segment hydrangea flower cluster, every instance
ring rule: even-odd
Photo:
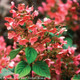
[[[10,23],[5,23],[5,26],[6,24],[8,30],[9,30],[8,34],[8,38],[11,39],[13,39],[16,44],[24,45],[24,46],[26,45],[27,46],[31,45],[33,47],[38,51],[42,52],[48,48],[55,47],[53,43],[53,45],[48,42],[51,42],[50,35],[51,33],[58,36],[58,35],[64,33],[62,32],[66,31],[66,29],[60,26],[58,27],[60,28],[56,28],[54,25],[54,21],[47,18],[44,18],[44,22],[43,22],[39,19],[35,25],[33,22],[34,17],[38,15],[38,13],[39,12],[35,11],[31,14],[29,13],[33,11],[33,7],[28,8],[28,5],[25,10],[25,5],[23,4],[19,4],[18,7],[18,11],[13,10],[15,9],[10,10],[11,13],[13,13],[13,15],[16,15],[12,17],[14,18],[7,17],[4,19]],[[56,48],[62,48],[62,45],[66,43],[66,42],[62,40],[65,39],[61,37],[58,39],[55,35],[55,39],[56,37],[57,39],[61,44],[60,46],[59,42],[58,44],[56,40],[54,41],[52,42],[55,43],[56,46],[57,44]],[[49,43],[48,47],[47,45],[47,48],[45,43]],[[44,24],[44,28],[43,26]],[[56,41],[56,44],[55,42]]]
[[[66,0],[68,1],[64,4],[61,0],[58,1],[54,0],[46,0],[46,4],[45,2],[42,2],[42,8],[41,6],[37,8],[39,9],[38,10],[43,14],[46,13],[46,15],[47,15],[51,18],[55,20],[55,24],[60,24],[61,23],[65,24],[69,27],[71,27],[71,29],[75,31],[79,29],[79,25],[77,21],[78,21],[79,17],[78,19],[78,14],[77,10],[79,6],[79,5],[76,0],[70,1],[72,0]]]
[[[9,62],[10,60],[8,56],[11,50],[11,46],[6,47],[6,44],[3,37],[1,35],[0,38],[0,74],[3,67],[4,68],[8,66],[9,68],[8,64],[9,66]]]
[[[5,69],[8,70],[6,69],[11,69],[20,61],[19,56],[20,55],[15,56],[17,57],[12,60],[11,61],[9,55],[12,49],[11,50],[11,46],[7,46],[7,44],[6,44],[4,39],[3,36],[0,36],[0,79],[1,77],[1,73],[4,74],[6,73],[3,73],[4,68]],[[5,79],[3,80],[11,79],[13,77],[10,75],[2,77]],[[18,74],[13,74],[15,80],[16,79],[17,80],[18,78]]]
[[[35,10],[34,12],[33,7],[34,6],[30,7],[25,7],[25,4],[20,4],[19,3],[18,8],[14,6],[16,5],[12,2],[12,4],[11,8],[10,13],[12,13],[12,18],[10,17],[5,17],[5,20],[9,22],[4,24],[6,25],[6,26],[9,31],[8,32],[8,37],[9,39],[13,39],[14,40],[14,44],[13,48],[18,50],[17,51],[21,50],[20,49],[16,49],[20,46],[23,46],[22,50],[18,53],[17,58],[12,59],[13,63],[11,63],[12,66],[14,62],[15,67],[16,65],[20,60],[23,61],[23,60],[27,61],[29,60],[26,60],[25,52],[25,48],[27,47],[31,47],[35,49],[37,51],[38,55],[35,61],[35,62],[37,61],[45,61],[50,69],[51,78],[52,80],[56,79],[59,80],[63,80],[65,76],[66,77],[70,77],[71,78],[75,73],[79,73],[80,70],[79,69],[77,66],[79,65],[79,60],[80,56],[76,56],[75,58],[74,53],[76,48],[72,47],[68,47],[68,49],[63,49],[63,45],[68,43],[66,42],[68,41],[64,41],[64,38],[66,37],[62,36],[62,34],[65,30],[66,32],[66,28],[65,28],[61,25],[60,25],[57,23],[55,24],[56,21],[54,20],[52,20],[48,18],[44,18],[44,19],[42,22],[39,18],[35,25],[34,21],[34,17],[37,16],[38,16],[38,11]],[[39,77],[41,76],[37,75],[36,74],[33,70],[32,76],[34,77],[38,76]],[[6,76],[5,78],[12,77],[10,76]],[[16,79],[18,76],[19,75],[15,75]],[[45,78],[45,80],[49,79],[50,78]],[[34,62],[32,63],[33,65],[34,63]]]

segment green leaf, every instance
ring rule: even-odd
[[[45,17],[50,18],[50,16],[48,15]]]
[[[29,80],[26,78],[22,78],[24,79],[19,79],[22,80]]]
[[[11,59],[15,58],[18,53],[23,49],[23,46],[22,46],[19,48],[11,51],[9,55],[10,55],[10,59]]]
[[[74,32],[74,30],[73,32],[70,28],[67,32],[68,35],[72,38],[73,38]]]
[[[73,75],[75,76],[71,79],[74,80],[80,80],[80,74],[76,75]]]
[[[0,78],[2,78],[2,77],[14,74],[14,73],[7,69],[4,68],[0,71],[3,73],[0,73]]]
[[[45,28],[47,27],[43,24],[42,23],[43,28]]]
[[[30,30],[28,31],[32,33],[32,30]]]
[[[11,68],[8,68],[10,71],[14,73],[15,67]]]
[[[20,61],[17,65],[15,69],[15,73],[18,74],[19,74],[19,78],[23,77],[30,73],[31,69],[31,68],[26,62],[22,61]]]
[[[26,55],[27,61],[29,64],[33,62],[33,60],[34,62],[37,56],[37,52],[34,48],[30,47],[28,47],[25,49],[25,53]]]
[[[45,62],[41,61],[37,61],[33,66],[32,68],[35,73],[41,76],[47,77],[50,78],[50,72],[48,66]]]
[[[63,47],[67,49],[69,45],[71,48],[72,46],[72,44],[73,42],[71,38],[68,37],[64,39],[67,40],[67,45],[66,43]]]
[[[50,38],[54,37],[56,35],[50,32],[49,34]]]

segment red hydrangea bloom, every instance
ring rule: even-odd
[[[1,70],[6,67],[8,66],[10,59],[9,57],[8,57],[11,50],[11,46],[7,46],[6,48],[6,44],[3,37],[1,35],[0,37],[0,72],[1,74]]]
[[[23,39],[19,41],[19,44],[22,45],[26,45],[27,42],[30,42],[26,39]]]
[[[67,73],[73,72],[73,69],[75,69],[74,72],[78,70],[75,65],[73,61],[72,63],[73,59],[74,61],[78,61],[79,64],[79,60],[78,60],[75,58],[74,57],[75,48],[73,47],[68,47],[68,49],[63,49],[63,45],[68,43],[66,42],[68,41],[64,41],[64,36],[60,36],[59,38],[59,33],[60,35],[65,31],[67,31],[66,28],[65,28],[60,25],[57,25],[60,23],[64,21],[65,17],[68,13],[67,14],[67,9],[70,8],[69,4],[72,4],[71,1],[68,0],[68,4],[67,2],[66,7],[60,0],[60,4],[58,4],[59,8],[58,7],[58,12],[51,13],[55,15],[51,16],[57,18],[54,20],[48,18],[44,18],[43,21],[43,23],[39,18],[35,25],[33,22],[34,18],[34,17],[38,15],[38,13],[37,11],[33,11],[33,5],[32,7],[28,7],[28,5],[26,8],[24,4],[20,4],[18,5],[18,9],[16,9],[15,14],[17,14],[17,16],[16,17],[12,16],[14,18],[6,18],[6,22],[7,20],[9,25],[10,24],[11,29],[13,29],[13,31],[11,30],[9,30],[8,34],[8,38],[14,40],[14,44],[13,48],[17,49],[17,46],[23,45],[23,49],[19,52],[15,58],[11,60],[11,62],[8,66],[11,68],[17,65],[17,64],[20,60],[24,60],[27,61],[25,57],[25,51],[24,51],[26,47],[31,47],[35,49],[38,53],[38,55],[35,61],[40,60],[38,61],[44,60],[48,65],[50,69],[51,77],[52,78],[53,78],[55,74],[55,79],[59,79],[60,75],[62,78],[65,70]],[[46,9],[44,9],[46,12],[47,8],[50,12],[50,7],[56,6],[55,5],[55,0],[47,0],[48,4],[49,3],[47,7],[46,3],[42,3],[43,7]],[[17,78],[19,76],[17,75],[15,76],[13,76]],[[14,13],[12,10],[12,14],[14,14]],[[33,72],[33,74],[36,74],[34,72]],[[12,21],[9,20],[12,19]],[[74,67],[74,68],[72,67],[73,65]],[[70,75],[73,76],[73,74]],[[54,5],[51,4],[53,3]],[[6,26],[8,27],[7,24]],[[55,27],[58,26],[57,28]],[[67,67],[69,66],[70,68]],[[0,69],[2,68],[1,66]],[[11,9],[13,10],[15,9]],[[65,13],[64,11],[65,9]],[[62,70],[63,68],[64,70]],[[67,72],[68,70],[69,72]],[[34,76],[36,75],[34,75],[32,75]],[[9,75],[8,77],[10,77]]]
[[[80,28],[76,29],[76,26],[80,26],[79,25],[77,21],[79,20],[77,11],[76,10],[78,9],[79,5],[77,1],[76,0],[70,1],[72,0],[66,0],[68,1],[64,4],[62,1],[62,0],[57,1],[55,0],[46,0],[46,2],[42,2],[42,8],[41,6],[37,8],[39,9],[38,10],[43,14],[46,13],[50,18],[54,19],[55,24],[57,24],[64,23],[68,26],[73,30],[75,31],[79,29]],[[76,21],[76,25],[75,23]]]
[[[80,54],[78,55],[73,58],[74,62],[74,63],[76,66],[80,65]]]
[[[34,38],[30,38],[30,42],[32,46],[35,42],[36,42],[38,38],[36,37],[32,37]]]

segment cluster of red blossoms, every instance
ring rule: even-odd
[[[11,50],[11,46],[7,46],[4,39],[2,36],[0,36],[0,73],[2,73],[2,69],[5,69],[5,68],[8,69],[8,68],[13,68],[15,66],[16,63],[19,62],[17,55],[16,58],[12,60],[10,60],[9,54]],[[4,76],[4,80],[7,80],[8,78],[12,78],[11,75],[8,75],[8,76]],[[18,79],[18,74],[13,74],[14,77],[14,79]],[[3,73],[4,75],[5,73]],[[1,75],[1,74],[0,75]]]
[[[77,21],[79,20],[78,16],[78,12],[77,11],[79,7],[79,5],[76,0],[71,1],[73,0],[66,0],[68,1],[64,4],[61,0],[56,1],[58,0],[46,0],[46,4],[45,2],[42,2],[42,7],[38,7],[38,9],[42,14],[46,13],[46,15],[47,15],[51,18],[55,20],[55,24],[60,24],[61,23],[65,24],[69,27],[71,27],[71,29],[75,31],[79,29],[79,25]]]
[[[10,60],[8,56],[11,50],[11,46],[6,47],[6,44],[3,37],[1,35],[0,40],[0,74],[3,67],[4,69],[8,64],[9,66],[9,60]]]
[[[73,47],[68,47],[68,49],[63,49],[63,45],[68,43],[66,42],[68,41],[64,41],[65,36],[61,36],[64,31],[66,31],[66,28],[62,27],[61,25],[57,25],[56,21],[54,20],[52,20],[48,18],[44,18],[44,19],[42,22],[39,18],[35,25],[33,22],[34,22],[34,17],[38,15],[38,11],[33,11],[33,6],[31,7],[25,7],[25,4],[19,4],[17,9],[12,1],[12,5],[11,8],[10,13],[12,13],[12,18],[10,17],[6,17],[5,20],[9,22],[4,24],[6,25],[6,26],[9,31],[8,32],[8,37],[9,39],[13,39],[14,41],[14,47],[12,48],[16,49],[17,47],[18,46],[23,45],[23,47],[24,47],[16,57],[18,57],[11,60],[14,62],[14,67],[16,64],[16,62],[20,62],[19,61],[24,59],[24,61],[25,59],[26,61],[25,56],[24,48],[27,47],[27,46],[32,47],[38,52],[38,57],[37,55],[36,62],[37,60],[41,61],[41,60],[45,61],[48,65],[49,69],[50,67],[51,79],[53,80],[55,79],[60,80],[64,80],[64,77],[69,77],[71,78],[76,72],[77,70],[77,75],[80,71],[78,67],[80,60],[80,56],[76,56],[76,57],[74,56],[75,48]],[[33,77],[37,76],[39,75],[36,75],[33,71]],[[10,78],[12,76],[8,75],[10,76],[6,76],[6,78]],[[47,79],[49,78],[45,78],[45,80]],[[13,67],[13,62],[12,65]]]

